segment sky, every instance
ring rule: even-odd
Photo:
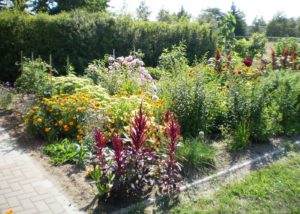
[[[274,15],[279,11],[284,13],[288,18],[293,17],[300,17],[300,0],[234,0],[235,5],[242,11],[246,14],[246,21],[249,26],[253,21],[256,16],[261,17],[261,16],[267,21],[271,20]],[[233,0],[145,0],[146,4],[152,12],[151,13],[150,20],[155,20],[158,13],[161,8],[163,8],[172,12],[178,12],[182,5],[186,11],[187,11],[195,17],[204,9],[211,7],[216,7],[220,8],[223,12],[227,12],[230,8]],[[116,12],[120,12],[125,5],[126,11],[134,15],[136,9],[140,3],[141,0],[110,0],[111,11]]]

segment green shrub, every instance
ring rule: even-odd
[[[183,172],[185,175],[196,172],[203,171],[208,168],[214,167],[214,159],[216,154],[214,149],[205,141],[203,137],[199,137],[188,140],[186,140],[179,148],[178,146],[177,155],[177,159],[183,166]]]
[[[10,89],[6,87],[0,83],[0,109],[6,109],[8,105],[12,102],[13,95],[13,91]]]
[[[52,58],[52,64],[61,74],[65,74],[65,68],[67,57],[74,67],[76,72],[81,73],[91,60],[102,58],[105,54],[110,53],[115,49],[117,56],[124,56],[129,54],[133,47],[142,50],[145,55],[144,61],[147,65],[152,66],[156,65],[163,49],[179,43],[184,40],[187,47],[187,58],[191,61],[207,52],[213,52],[215,44],[209,25],[200,25],[196,23],[184,23],[170,24],[158,22],[138,22],[130,19],[122,18],[114,18],[102,13],[93,13],[77,10],[69,13],[61,13],[55,16],[43,14],[38,14],[34,16],[28,14],[6,11],[1,11],[0,18],[0,65],[1,67],[0,80],[11,81],[16,80],[18,67],[14,63],[20,59],[20,51],[23,51],[23,56],[30,56],[33,51],[35,56],[40,55],[44,60],[48,60],[51,52]]]
[[[244,38],[236,41],[234,48],[234,51],[236,51],[240,57],[245,58],[243,59],[249,58],[253,58],[256,56],[261,56],[264,54],[265,50],[265,45],[267,41],[267,39],[265,35],[260,33],[253,33],[250,38],[251,39],[247,40]]]
[[[28,94],[34,94],[38,96],[42,96],[49,95],[51,94],[51,90],[50,79],[49,75],[47,72],[50,66],[39,58],[35,60],[31,61],[31,60],[25,58],[24,60],[22,73],[21,74],[18,78],[15,83],[16,88],[19,93]]]
[[[169,50],[168,48],[163,50],[163,52],[159,58],[159,68],[160,68],[169,72],[176,75],[179,72],[185,71],[188,67],[188,61],[186,57],[186,46],[182,42],[177,45],[173,45]]]
[[[285,49],[287,48],[287,49],[291,54],[294,51],[299,52],[299,47],[298,40],[295,38],[291,37],[289,38],[284,38],[275,43],[275,47],[277,55],[282,55]]]
[[[76,89],[80,89],[86,86],[93,85],[95,84],[90,79],[82,77],[78,77],[72,74],[65,76],[53,77],[52,80],[52,88],[53,94],[70,94],[74,93]]]

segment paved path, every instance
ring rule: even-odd
[[[42,213],[46,214],[67,213],[80,213],[76,207],[72,206],[71,203],[60,189],[60,188],[50,181],[48,173],[26,153],[19,148],[17,146],[15,142],[4,129],[0,125],[0,214],[5,213],[5,211],[11,208],[14,212],[14,214],[27,214]]]

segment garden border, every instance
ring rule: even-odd
[[[253,165],[257,167],[259,166],[260,167],[265,166],[271,163],[275,160],[276,160],[276,156],[285,154],[288,150],[289,149],[282,147],[284,148],[279,148],[272,152],[268,152],[258,157],[244,162],[233,166],[229,168],[212,175],[202,178],[191,183],[186,184],[180,188],[180,192],[183,192],[188,190],[193,187],[197,186],[201,184],[204,184],[214,179],[222,177],[224,178],[232,176],[233,173],[237,173],[239,171],[243,169],[247,166]],[[143,201],[118,210],[113,212],[113,214],[121,213],[127,213],[129,212],[140,204],[141,204],[147,207],[153,204],[154,202],[159,201],[163,199],[163,196],[158,196],[154,198],[150,198]],[[300,141],[298,137],[292,144],[295,145],[300,145]]]

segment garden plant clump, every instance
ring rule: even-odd
[[[249,40],[236,41],[232,36],[232,27],[211,57],[205,56],[200,60],[196,59],[192,65],[189,61],[188,45],[183,41],[164,49],[158,59],[158,66],[154,68],[147,67],[142,59],[144,55],[139,51],[132,52],[126,57],[105,55],[103,59],[94,60],[87,65],[81,76],[76,74],[68,59],[65,72],[58,72],[40,58],[31,60],[23,59],[22,71],[15,83],[18,93],[24,93],[22,101],[29,100],[21,112],[23,121],[29,131],[35,136],[46,139],[51,143],[43,148],[43,153],[50,157],[50,161],[55,165],[74,164],[81,170],[86,169],[87,181],[91,183],[101,204],[128,203],[157,195],[168,195],[175,199],[183,182],[214,170],[218,150],[210,143],[214,141],[225,144],[227,151],[234,152],[243,150],[255,143],[267,143],[272,137],[300,135],[300,85],[299,64],[295,46],[280,42],[277,46],[283,50],[283,55],[278,58],[274,50],[270,58],[270,62],[262,60],[258,63],[264,53],[265,37],[260,34],[253,34]],[[222,21],[230,27],[234,20],[229,16]],[[57,75],[63,73],[67,75]]]

